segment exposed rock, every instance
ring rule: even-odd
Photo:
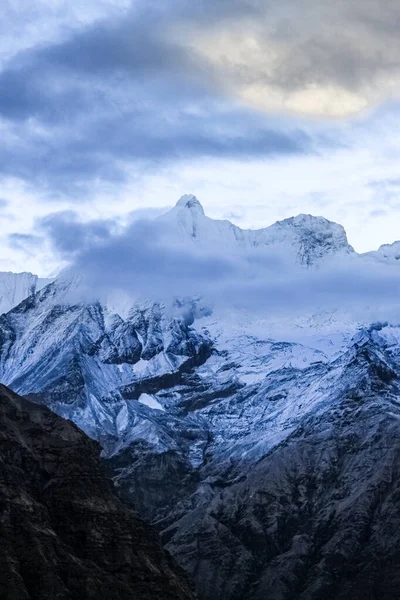
[[[213,462],[199,473],[201,483],[195,493],[169,514],[163,536],[167,548],[179,559],[181,565],[195,577],[199,596],[205,600],[350,600],[396,600],[400,583],[400,417],[399,352],[373,332],[360,335],[348,353],[334,364],[335,384],[329,387],[330,375],[320,371],[319,386],[320,400],[297,420],[293,406],[292,422],[296,427],[257,461],[250,454],[247,461],[231,451],[230,466],[224,466],[220,454],[218,466]],[[292,371],[292,382],[285,385],[289,390],[296,379],[299,396],[304,389]],[[263,396],[268,403],[268,387],[263,387],[257,395],[260,406]],[[327,388],[323,393],[325,376]]]
[[[47,599],[70,600],[131,599],[158,600],[194,599],[194,594],[186,577],[169,555],[162,550],[157,534],[130,508],[118,499],[98,459],[100,448],[74,425],[57,416],[45,407],[34,405],[19,397],[3,386],[0,387],[0,597],[9,600],[40,600]]]

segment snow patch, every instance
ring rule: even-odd
[[[161,404],[152,396],[148,394],[144,393],[142,393],[138,399],[139,403],[143,404],[153,409],[160,410],[164,412],[166,412],[165,411]]]

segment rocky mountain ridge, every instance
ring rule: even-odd
[[[184,574],[169,555],[162,550],[157,534],[129,507],[120,501],[106,478],[98,457],[100,447],[71,423],[64,420],[45,408],[30,403],[0,385],[0,502],[1,508],[0,597],[9,600],[29,600],[45,598],[57,598],[61,600],[139,599],[194,600],[194,594]]]
[[[19,304],[29,296],[34,294],[50,283],[51,279],[40,278],[36,275],[26,272],[20,273],[4,272],[0,272],[0,315],[7,312]]]
[[[155,301],[136,303],[123,316],[102,302],[79,300],[79,281],[59,279],[0,318],[0,379],[16,391],[74,421],[100,443],[120,494],[134,503],[141,515],[158,526],[167,547],[196,581],[201,600],[298,600],[373,598],[394,600],[398,577],[397,535],[384,524],[397,521],[400,346],[400,328],[395,320],[370,323],[356,318],[341,307],[329,311],[319,308],[299,315],[269,314],[228,305],[208,307],[201,299],[187,298],[169,305]],[[323,271],[333,261],[354,260],[360,270],[382,265],[396,265],[396,251],[383,248],[367,255],[357,255],[348,243],[343,228],[320,217],[301,215],[256,232],[242,230],[228,222],[209,219],[195,196],[187,196],[157,221],[182,243],[228,253],[264,249],[284,255],[295,273]]]

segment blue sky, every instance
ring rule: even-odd
[[[229,219],[243,227],[259,227],[302,212],[325,216],[343,224],[354,247],[362,252],[399,239],[400,135],[398,94],[400,79],[399,3],[393,0],[334,1],[288,0],[272,3],[260,0],[202,0],[192,3],[186,1],[70,0],[3,0],[0,24],[0,225],[0,270],[31,270],[47,276],[59,268],[44,222],[54,213],[72,209],[82,222],[116,221],[134,210],[153,211],[173,205],[183,193],[196,193],[210,216]]]

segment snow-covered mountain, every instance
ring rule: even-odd
[[[40,278],[36,275],[26,272],[20,273],[4,272],[0,272],[0,315],[7,312],[22,302],[27,297],[34,294],[51,282],[51,279]]]
[[[365,590],[376,589],[376,597],[384,597],[389,585],[397,588],[399,527],[394,527],[400,483],[400,327],[396,321],[369,323],[355,318],[343,308],[307,310],[304,314],[267,314],[227,305],[209,307],[200,298],[175,301],[171,306],[152,300],[135,304],[121,315],[106,303],[79,300],[80,279],[64,278],[55,281],[0,317],[0,381],[68,418],[101,443],[119,491],[133,501],[141,514],[159,526],[166,546],[195,578],[201,600],[304,600],[366,598]],[[392,250],[359,257],[349,245],[343,228],[322,218],[301,215],[261,230],[245,231],[226,221],[210,220],[195,197],[185,195],[171,211],[157,219],[181,243],[228,253],[254,248],[282,253],[298,272],[323,271],[327,260],[341,262],[348,256],[366,271],[373,265],[396,265]],[[354,572],[354,586],[348,575]]]
[[[22,394],[41,398],[44,402],[61,415],[72,419],[92,437],[100,439],[105,435],[119,440],[127,405],[125,398],[139,398],[141,391],[150,391],[170,382],[178,381],[181,373],[206,360],[210,352],[210,341],[190,326],[191,319],[190,310],[172,316],[157,304],[133,308],[125,320],[99,304],[70,304],[68,299],[75,281],[56,281],[22,303],[12,311],[0,317],[0,349],[1,354],[0,379]],[[132,420],[136,421],[136,411],[146,410],[137,402],[130,404],[132,411]]]
[[[35,295],[33,286],[41,283],[32,275],[32,287],[26,292],[27,299],[0,320],[0,380],[21,394],[38,396],[62,416],[71,418],[92,437],[101,438],[106,434],[121,443],[121,430],[131,431],[130,439],[134,439],[131,420],[136,421],[136,411],[150,413],[141,403],[126,403],[126,399],[139,399],[140,392],[158,391],[180,381],[182,373],[209,360],[210,354],[222,351],[232,360],[239,361],[235,348],[248,348],[248,355],[242,366],[234,370],[234,380],[252,381],[255,360],[259,378],[266,375],[264,360],[272,361],[275,353],[270,350],[275,319],[255,320],[249,313],[230,312],[225,305],[219,312],[216,306],[212,313],[198,301],[185,301],[170,307],[150,301],[133,307],[122,316],[106,305],[77,301],[82,283],[81,278],[67,277],[56,280]],[[200,202],[193,196],[183,196],[173,209],[157,219],[171,234],[186,243],[207,248],[213,247],[229,254],[232,249],[265,248],[283,251],[301,268],[329,256],[353,253],[342,227],[323,218],[304,215],[282,221],[262,230],[242,230],[227,221],[216,221],[206,216]],[[256,359],[257,338],[251,331],[254,326],[263,328],[267,346],[261,359]],[[300,354],[305,363],[324,353],[301,343],[293,346]],[[126,416],[127,406],[132,413],[131,417]],[[15,293],[8,301],[15,301]],[[294,363],[300,359],[292,355]],[[346,337],[346,331],[339,334]]]
[[[384,262],[395,262],[400,260],[400,241],[397,241],[391,244],[385,244],[381,246],[378,250],[367,253],[367,255],[379,261]]]
[[[322,217],[315,217],[303,214],[277,222],[271,226],[256,230],[244,230],[226,220],[215,220],[206,216],[199,200],[194,195],[186,195],[181,197],[177,204],[171,211],[158,217],[158,221],[165,224],[172,231],[176,238],[185,241],[189,239],[198,246],[204,248],[223,248],[226,253],[230,248],[243,249],[268,248],[281,253],[287,258],[305,265],[309,265],[321,258],[339,253],[349,254],[354,252],[353,248],[349,245],[345,231],[342,226],[332,222]]]

